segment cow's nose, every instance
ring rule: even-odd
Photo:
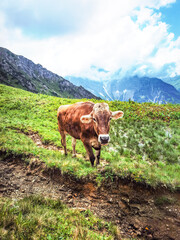
[[[102,144],[107,144],[110,140],[110,138],[108,134],[100,134],[99,137],[99,142]]]

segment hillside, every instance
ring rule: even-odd
[[[77,158],[72,158],[71,137],[67,137],[68,156],[64,156],[57,126],[57,110],[60,105],[69,104],[79,101],[78,99],[68,99],[32,93],[0,84],[0,133],[1,137],[0,148],[1,155],[0,160],[0,235],[7,237],[3,239],[20,238],[29,239],[43,237],[50,239],[138,239],[178,239],[179,233],[180,210],[179,206],[180,170],[180,105],[167,104],[163,105],[148,103],[123,102],[119,101],[107,102],[113,111],[121,109],[124,113],[124,117],[116,121],[112,121],[110,134],[111,140],[108,146],[103,147],[101,156],[100,167],[92,168],[90,162],[86,160],[86,153],[81,141],[77,141]],[[100,220],[92,214],[90,210],[98,216],[105,220]],[[71,207],[71,210],[64,206],[61,201]],[[113,222],[116,226],[112,225],[109,221]],[[34,194],[39,195],[35,198]]]
[[[108,162],[108,166],[107,171],[111,171],[119,176],[132,176],[130,177],[154,186],[160,184],[165,184],[172,187],[178,187],[180,182],[175,169],[179,170],[179,155],[180,141],[179,136],[180,106],[171,104],[159,105],[148,103],[141,104],[133,102],[126,102],[114,101],[108,103],[113,111],[118,109],[124,111],[124,119],[111,122],[111,140],[110,144],[102,149],[102,158]],[[1,128],[2,140],[1,150],[16,154],[25,154],[25,156],[32,154],[48,164],[57,165],[65,171],[72,171],[77,177],[94,174],[95,169],[91,168],[90,163],[86,163],[77,159],[70,160],[66,159],[59,161],[62,157],[60,152],[54,152],[52,155],[37,148],[24,133],[33,132],[38,133],[44,143],[50,143],[59,147],[61,146],[60,137],[57,127],[57,110],[59,106],[77,102],[77,99],[72,99],[56,98],[44,95],[38,95],[10,87],[0,85],[1,101]],[[78,153],[85,154],[85,150],[80,140],[77,144]],[[71,138],[68,136],[68,147],[71,151]],[[169,173],[171,177],[165,178]],[[153,171],[155,175],[149,174]],[[63,161],[68,162],[68,166]]]
[[[90,98],[88,99],[94,98],[98,98],[80,86],[78,87],[74,85],[60,76],[59,76],[44,68],[39,64],[35,64],[30,60],[22,56],[17,55],[4,48],[0,47],[0,83],[10,86],[19,88],[36,93],[41,93],[50,95],[55,96],[73,98]]]
[[[77,86],[81,85],[97,96],[101,97],[102,99],[109,100],[114,100],[127,101],[130,99],[134,101],[142,103],[143,102],[147,102],[160,103],[160,104],[169,102],[170,103],[180,103],[180,92],[176,88],[171,85],[169,80],[169,84],[157,78],[141,77],[136,76],[128,77],[120,79],[119,77],[108,80],[102,82],[94,81],[90,79],[85,79],[71,76],[67,76],[67,79]],[[176,81],[177,83],[177,78]]]

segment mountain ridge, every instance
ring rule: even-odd
[[[106,100],[114,100],[127,101],[130,99],[134,101],[141,102],[155,102],[160,104],[169,102],[172,103],[180,103],[180,93],[175,87],[170,84],[165,82],[158,78],[141,77],[135,76],[129,77],[125,77],[121,79],[116,79],[108,80],[101,82],[94,81],[89,79],[78,78],[78,77],[67,76],[66,78],[74,84],[78,86],[80,84],[86,88],[94,94]]]
[[[36,64],[32,61],[23,56],[14,54],[10,50],[0,47],[0,83],[10,86],[19,88],[30,91],[36,93],[41,93],[49,95],[61,97],[80,98],[86,98],[90,99],[93,98],[97,99],[97,97],[85,89],[81,86],[77,86],[60,76],[50,71],[45,68],[40,64]]]
[[[163,80],[163,81],[172,85],[180,92],[180,75],[178,75],[174,77],[169,77],[168,79],[168,77],[164,79]]]
[[[139,102],[147,102],[168,103],[166,102],[175,103],[180,103],[180,92],[170,84],[171,79],[167,77],[167,81],[156,78],[142,77],[134,76],[121,78],[117,75],[114,79],[102,81],[94,81],[90,79],[70,76],[66,77],[68,80],[44,68],[41,64],[37,64],[21,55],[16,55],[7,49],[0,47],[0,83],[30,91],[36,93],[41,93],[54,96],[70,98],[79,98],[77,99],[86,98],[90,99],[95,98],[95,99],[114,100],[127,101],[130,99]],[[177,85],[179,78],[175,78],[174,81]]]

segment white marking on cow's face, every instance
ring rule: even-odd
[[[110,139],[110,138],[109,134],[99,134],[98,138],[98,142],[102,144],[103,145],[105,145],[109,143]]]

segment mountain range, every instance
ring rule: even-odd
[[[57,75],[46,69],[41,66],[43,65],[33,63],[32,61],[22,56],[17,55],[13,53],[7,49],[0,47],[0,83],[10,86],[19,88],[36,93],[41,93],[60,97],[77,98],[86,98],[90,99],[94,98],[97,99],[97,97],[85,89],[81,86],[76,86],[67,80],[62,77]]]
[[[73,98],[80,98],[112,100],[128,101],[130,98],[132,101],[143,102],[147,102],[168,103],[166,102],[175,103],[180,103],[180,77],[178,76],[171,78],[166,78],[164,83],[161,79],[155,78],[133,76],[120,78],[119,75],[110,80],[96,81],[90,79],[71,76],[67,76],[66,79],[44,68],[42,65],[33,63],[32,61],[22,56],[13,53],[7,49],[0,47],[0,83],[37,93],[41,93],[60,97]]]
[[[125,77],[121,79],[113,79],[101,82],[95,81],[93,80],[69,76],[65,77],[74,84],[78,86],[80,85],[84,87],[95,95],[107,100],[113,100],[128,101],[130,98],[132,101],[143,102],[149,102],[160,103],[160,104],[169,102],[172,103],[180,103],[180,92],[173,86],[157,78],[142,77],[134,76],[129,77]]]

